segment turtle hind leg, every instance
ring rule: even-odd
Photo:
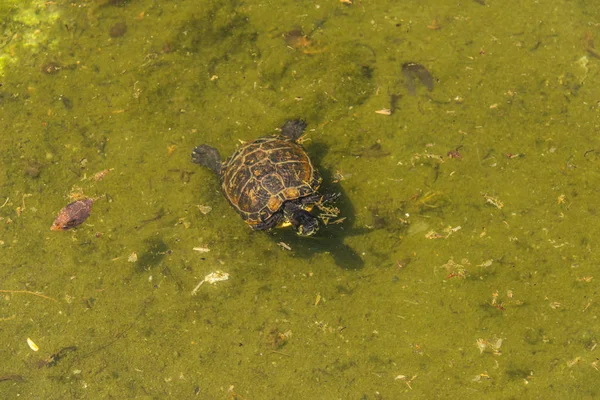
[[[199,164],[212,170],[219,176],[221,169],[221,158],[219,153],[217,149],[207,145],[203,144],[195,148],[192,153],[192,162]]]
[[[305,121],[299,119],[295,120],[290,120],[284,123],[284,124],[281,128],[281,134],[286,137],[294,141],[301,137],[305,130],[307,125]]]

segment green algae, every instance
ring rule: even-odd
[[[598,8],[564,1],[541,1],[510,7],[494,1],[405,3],[219,2],[82,1],[66,3],[3,3],[1,115],[0,221],[1,279],[1,321],[4,398],[301,398],[594,398],[598,396],[597,237],[598,182],[597,91],[598,64],[590,37],[598,37]],[[205,142],[228,154],[242,141],[273,132],[286,118],[305,117],[310,125],[307,149],[323,170],[325,189],[342,191],[341,210],[346,222],[325,227],[318,237],[302,240],[289,231],[251,232],[221,196],[216,176],[190,162],[191,148]],[[90,218],[75,231],[50,232],[51,221],[75,191],[96,199]],[[433,91],[417,85],[411,94],[401,70],[406,62],[422,64],[435,78]],[[232,278],[189,294],[199,281],[215,270],[227,271]],[[294,29],[306,35],[307,44],[295,47],[284,39]],[[121,37],[110,37],[110,27],[125,22],[128,31]],[[41,348],[36,353],[26,345],[28,336]],[[100,181],[92,176],[112,168]],[[54,301],[21,291],[43,293]],[[390,116],[375,111],[394,108]],[[212,207],[205,215],[199,205]]]

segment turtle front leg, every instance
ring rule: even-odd
[[[277,226],[283,219],[283,213],[279,212],[274,214],[269,218],[265,221],[254,225],[249,225],[252,229],[257,231],[262,230],[268,230]]]

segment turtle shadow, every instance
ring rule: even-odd
[[[323,184],[319,190],[321,194],[332,193],[338,193],[342,195],[333,203],[340,211],[339,218],[345,218],[341,223],[325,225],[321,222],[321,228],[314,236],[306,237],[299,237],[293,229],[277,229],[270,231],[270,236],[274,241],[283,242],[289,245],[296,256],[308,259],[319,253],[327,253],[332,256],[337,266],[349,270],[356,270],[364,267],[364,261],[358,253],[344,242],[345,237],[362,235],[370,231],[365,228],[357,228],[353,227],[355,219],[355,210],[349,198],[342,187],[333,183],[334,179],[333,174],[327,169],[322,167],[321,161],[327,152],[327,146],[319,143],[312,143],[308,148],[308,152],[323,179]]]

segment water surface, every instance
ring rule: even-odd
[[[544,0],[509,4],[500,0],[399,2],[393,1],[191,1],[108,0],[59,2],[9,0],[2,4],[0,115],[0,237],[1,343],[0,393],[6,398],[392,399],[397,398],[595,398],[600,396],[598,280],[600,144],[598,138],[598,100],[600,7],[591,1]],[[325,226],[315,238],[300,238],[289,231],[251,232],[222,197],[216,176],[190,162],[191,148],[206,142],[228,155],[242,142],[273,133],[289,118],[303,118],[310,124],[306,148],[325,176],[324,191],[340,191],[343,223]],[[90,219],[72,231],[56,232],[49,229],[57,213],[76,196],[95,198]],[[229,273],[229,280],[204,284],[191,296],[198,282],[215,270]],[[40,348],[36,353],[28,346],[27,337]]]

